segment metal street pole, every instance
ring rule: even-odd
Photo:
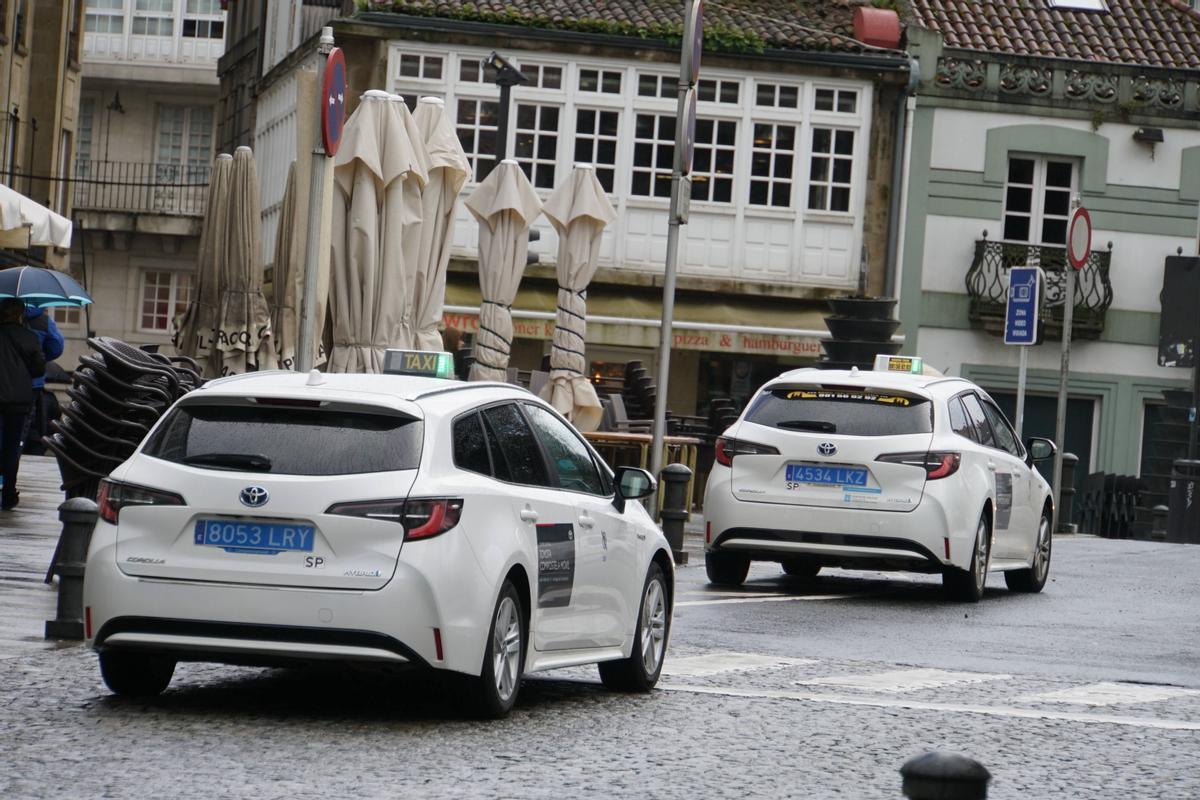
[[[1053,487],[1054,507],[1056,514],[1061,507],[1062,477],[1063,456],[1065,452],[1065,431],[1068,395],[1070,349],[1073,320],[1073,309],[1075,297],[1076,271],[1070,262],[1071,254],[1070,227],[1068,230],[1067,257],[1062,266],[1065,272],[1066,292],[1062,336],[1060,377],[1056,415],[1055,443],[1056,451],[1053,467]],[[1081,205],[1079,198],[1075,197],[1072,201],[1072,212]],[[1065,523],[1060,520],[1059,527]]]
[[[698,75],[702,41],[703,15],[702,0],[690,0],[685,13],[679,79],[677,85],[676,133],[668,225],[658,363],[657,368],[655,408],[652,422],[651,473],[656,476],[660,474],[663,464],[671,348],[673,344],[673,321],[680,226],[686,223],[690,198],[691,180],[684,176],[690,174],[691,143],[694,121],[689,115],[694,107],[689,101],[689,93]]]
[[[1019,349],[1019,365],[1016,404],[1016,432],[1018,440],[1023,440],[1023,429],[1027,375],[1028,348],[1022,345]]]
[[[312,152],[303,292],[300,311],[299,330],[296,352],[296,371],[306,372],[312,369],[315,359],[317,288],[321,255],[320,250],[322,222],[328,211],[324,204],[327,194],[324,190],[329,159],[325,151],[321,137],[318,136]],[[327,57],[333,50],[334,42],[332,27],[324,27],[320,33],[317,86],[323,88]],[[318,114],[325,114],[325,108],[318,108]]]

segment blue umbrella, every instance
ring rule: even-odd
[[[18,298],[30,305],[44,308],[54,306],[69,306],[78,307],[92,302],[90,296],[75,280],[65,273],[49,269],[27,266],[22,266],[0,270],[0,299],[11,298]]]

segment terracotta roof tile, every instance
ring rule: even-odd
[[[366,7],[372,11],[389,11],[426,16],[506,23],[532,27],[656,37],[661,35],[663,26],[681,27],[684,4],[678,0],[371,0]],[[705,19],[709,27],[741,31],[767,48],[819,51],[860,52],[870,50],[853,39],[853,15],[856,7],[866,4],[867,0],[708,0],[705,5]],[[728,36],[716,38],[728,42]],[[737,50],[736,46],[721,49]]]
[[[947,47],[1053,57],[1185,69],[1200,69],[1200,13],[1190,9],[1184,0],[1106,0],[1108,11],[1098,12],[1053,8],[1047,0],[1023,0],[1019,4],[1008,0],[910,0],[908,18],[916,26],[942,32]]]

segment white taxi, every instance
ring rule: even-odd
[[[674,584],[671,549],[639,501],[655,489],[651,474],[633,467],[611,471],[572,426],[543,401],[516,386],[398,375],[265,372],[216,380],[182,398],[165,414],[133,455],[103,482],[85,576],[85,632],[108,688],[119,694],[153,695],[168,687],[177,660],[269,665],[324,661],[411,665],[459,673],[484,716],[502,716],[513,706],[524,673],[597,662],[605,686],[648,691],[658,680],[669,635]]]
[[[815,576],[822,567],[941,573],[948,596],[973,603],[981,598],[988,572],[1001,571],[1011,591],[1041,592],[1049,571],[1054,513],[1051,489],[1033,465],[1055,453],[1051,441],[1034,437],[1024,446],[988,393],[965,379],[924,374],[920,359],[879,356],[875,371],[800,369],[783,374],[760,388],[738,420],[716,442],[716,463],[708,481],[705,498],[707,575],[713,584],[741,585],[752,560],[777,561],[789,575]]]

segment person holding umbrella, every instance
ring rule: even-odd
[[[37,335],[24,326],[25,302],[17,298],[0,299],[0,468],[3,478],[3,487],[0,493],[0,510],[10,510],[17,505],[18,495],[16,482],[21,449],[21,437],[34,399],[33,380],[43,376],[45,371],[45,358]]]
[[[44,309],[36,306],[27,306],[24,316],[24,325],[36,335],[47,364],[61,356],[64,350],[64,339],[53,319]],[[25,452],[39,454],[43,451],[40,444],[41,437],[46,433],[47,422],[45,392],[45,375],[33,378],[33,398],[32,411],[27,421],[22,438]]]

